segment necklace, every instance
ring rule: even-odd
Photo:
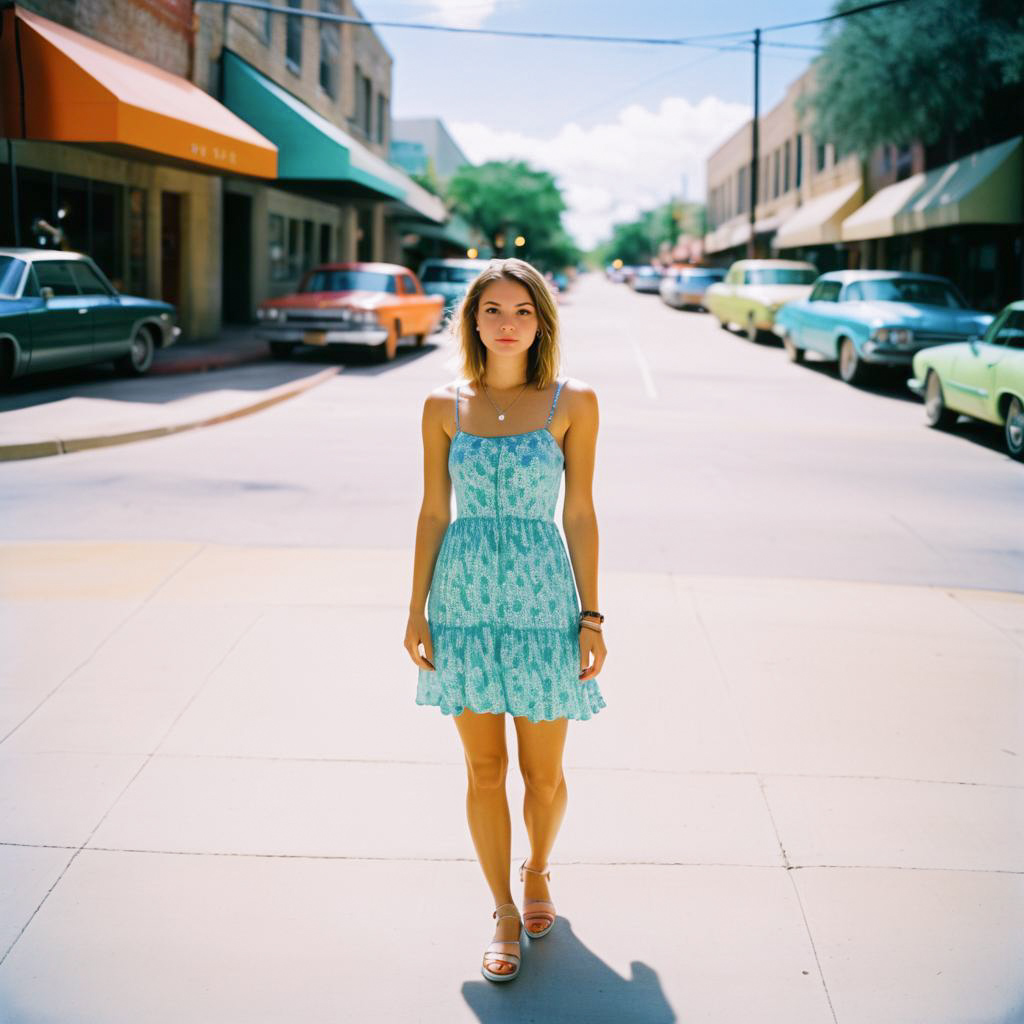
[[[485,384],[483,386],[485,395],[498,414],[497,419],[502,422],[505,418],[505,411],[521,396],[529,382],[528,380],[523,386],[516,398],[506,406],[504,410],[499,409],[490,397]]]

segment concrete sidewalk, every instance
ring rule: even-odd
[[[253,326],[226,326],[216,339],[199,342],[180,342],[165,349],[157,349],[150,373],[156,375],[203,372],[265,361],[271,358],[268,342],[256,338]]]
[[[402,647],[411,550],[251,548],[183,543],[45,543],[0,546],[0,613],[17,642],[4,644],[0,775],[0,1020],[168,1024],[521,1021],[831,1024],[939,1024],[1024,1021],[1020,943],[1024,912],[1024,596],[946,588],[608,572],[601,577],[609,658],[598,680],[609,706],[588,722],[571,724],[566,755],[569,808],[552,860],[551,891],[561,917],[549,937],[523,945],[522,977],[499,987],[480,977],[480,957],[493,932],[492,907],[465,824],[465,763],[452,719],[414,703],[416,670]],[[513,724],[508,723],[514,864],[527,854]]]
[[[43,457],[145,440],[214,425],[259,411],[301,394],[335,376],[341,368],[277,364],[265,367],[240,366],[220,373],[191,378],[177,375],[133,380],[94,378],[55,389],[25,390],[21,394],[5,395],[0,402],[0,462]]]

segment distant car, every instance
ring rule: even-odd
[[[872,365],[910,365],[913,355],[924,347],[962,341],[982,333],[992,321],[992,315],[971,309],[950,280],[937,276],[903,271],[832,271],[818,278],[808,298],[786,304],[776,316],[775,331],[782,339],[790,360],[801,362],[806,351],[814,351],[838,362],[841,379],[858,386],[869,377]]]
[[[726,271],[720,268],[686,267],[670,269],[661,279],[659,289],[662,299],[670,306],[680,309],[704,309],[706,291],[711,285],[723,281]]]
[[[912,364],[914,376],[908,382],[909,387],[924,398],[927,422],[933,427],[947,429],[955,425],[959,413],[1004,427],[1005,446],[1011,457],[1024,461],[1024,300],[1007,305],[982,336],[969,341],[930,347],[914,354]]]
[[[84,254],[50,249],[0,248],[0,381],[42,372],[114,360],[118,370],[133,376],[145,374],[152,364],[155,350],[173,344],[179,336],[175,307],[165,302],[119,294],[94,261]]]
[[[554,273],[553,278],[554,283],[560,292],[564,292],[568,290],[570,283],[568,275],[564,272],[560,271]]]
[[[636,268],[630,283],[633,291],[643,293],[658,293],[662,275],[659,269],[653,266],[642,266]]]
[[[428,259],[420,267],[419,278],[425,293],[429,295],[440,295],[444,301],[443,311],[445,315],[451,314],[460,303],[470,284],[488,264],[489,260],[449,258],[451,259]]]
[[[704,305],[719,322],[722,327],[741,329],[751,341],[760,341],[761,333],[772,331],[776,312],[787,302],[807,297],[818,272],[813,263],[800,261],[761,259],[757,260],[740,260],[731,265],[723,281],[709,286],[706,291]]]
[[[411,337],[417,346],[423,345],[427,336],[435,331],[441,322],[444,302],[441,296],[425,294],[415,274],[407,268],[394,264],[349,262],[319,265],[304,275],[295,293],[264,301],[257,309],[258,336],[269,341],[272,354],[285,358],[299,345],[327,346],[339,344],[364,344],[375,346],[381,359],[394,360],[400,339]]]

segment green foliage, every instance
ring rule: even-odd
[[[1024,80],[1024,7],[1019,0],[913,0],[831,22],[826,35],[826,48],[816,62],[816,90],[798,109],[811,111],[814,137],[833,142],[840,152],[854,151],[865,155],[881,144],[906,145],[918,139],[928,145],[947,133],[963,131],[979,114],[986,93]],[[839,12],[859,5],[862,0],[840,0],[834,9]]]
[[[513,251],[543,269],[559,270],[579,260],[579,251],[564,230],[560,218],[567,207],[554,177],[548,172],[533,169],[523,161],[491,161],[480,165],[468,165],[459,169],[448,183],[447,193],[456,210],[479,229],[488,239],[499,257]],[[517,235],[524,236],[527,245],[514,251],[510,241]]]
[[[704,235],[704,207],[699,204],[673,201],[645,212],[635,221],[613,225],[611,239],[597,246],[593,254],[599,264],[604,265],[617,258],[629,265],[647,264],[657,255],[662,244],[674,245],[681,234],[688,234],[699,237]]]

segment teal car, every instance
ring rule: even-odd
[[[421,266],[418,275],[424,292],[429,295],[439,295],[444,299],[443,316],[446,320],[460,303],[470,284],[488,264],[488,260],[461,258],[427,259]]]
[[[33,248],[0,248],[0,383],[25,375],[113,360],[120,371],[135,377],[149,371],[156,349],[170,345],[179,337],[175,308],[168,303],[120,294],[89,257],[79,253]]]
[[[833,271],[820,275],[806,298],[786,303],[775,316],[774,332],[781,337],[789,360],[800,363],[808,351],[838,362],[839,375],[843,381],[854,386],[867,382],[875,366],[909,366],[916,352],[930,346],[965,341],[982,333],[993,320],[992,315],[971,308],[950,280],[936,275],[908,272],[873,270]]]
[[[918,352],[913,359],[913,376],[908,382],[909,388],[924,398],[926,418],[929,425],[939,429],[948,429],[955,425],[959,414],[1003,426],[1006,449],[1013,459],[1024,460],[1024,300],[1006,306],[982,336],[963,343],[943,345]]]

